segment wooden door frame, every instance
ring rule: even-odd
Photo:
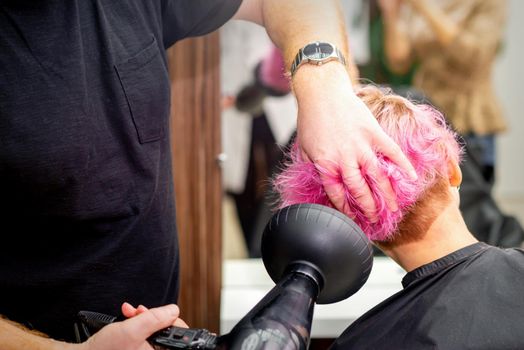
[[[192,327],[205,328],[215,332],[219,332],[222,252],[221,214],[222,200],[221,173],[217,158],[221,150],[220,93],[219,60],[220,50],[218,32],[204,37],[182,41],[168,50],[169,68],[172,89],[171,126],[171,148],[172,152],[180,252],[180,292],[179,303],[182,318]]]

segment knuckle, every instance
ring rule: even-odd
[[[168,316],[167,311],[165,311],[161,309],[151,309],[149,313],[151,318],[151,321],[154,321],[155,323],[159,323],[164,321]]]

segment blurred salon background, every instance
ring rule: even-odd
[[[462,167],[464,182],[461,188],[461,208],[471,231],[481,240],[500,246],[521,246],[524,237],[521,225],[524,220],[524,124],[520,102],[523,96],[519,85],[524,78],[524,52],[520,37],[524,20],[524,3],[518,0],[426,0],[343,0],[351,52],[359,71],[359,82],[389,86],[398,93],[414,100],[433,104],[445,114],[447,120],[463,136],[466,150]],[[263,228],[271,214],[272,196],[269,178],[277,172],[285,149],[295,130],[296,106],[288,87],[281,59],[263,29],[255,25],[241,22],[232,22],[223,27],[220,34],[221,52],[222,135],[223,207],[223,258],[228,259],[259,258],[259,243]]]
[[[520,86],[524,78],[524,50],[521,37],[524,27],[524,1],[513,0],[342,0],[351,52],[358,70],[358,82],[387,86],[417,102],[431,103],[444,113],[448,122],[462,135],[464,144],[463,181],[460,190],[462,213],[469,228],[479,240],[501,247],[524,246],[524,120],[521,106],[524,95]],[[260,257],[260,239],[275,202],[270,180],[279,170],[284,151],[292,138],[296,127],[296,105],[286,77],[281,57],[261,27],[243,22],[229,22],[220,31],[220,68],[222,144],[221,162],[223,196],[222,205],[222,271],[220,325],[221,332],[227,332],[274,285],[265,272]],[[372,274],[367,284],[354,296],[338,304],[317,306],[312,329],[312,349],[325,349],[352,322],[375,305],[400,290],[404,271],[376,249]]]

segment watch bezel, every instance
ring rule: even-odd
[[[299,51],[292,63],[290,71],[292,77],[301,65],[307,64],[320,65],[336,60],[346,66],[346,59],[337,47],[331,43],[319,41],[315,41],[308,44],[299,50]],[[304,54],[304,50],[313,45],[319,46],[322,45],[328,45],[331,49],[331,53],[326,55],[325,57],[318,58],[311,55]]]
[[[302,54],[305,60],[316,63],[320,62],[324,62],[329,59],[335,57],[336,51],[335,46],[330,43],[326,42],[317,42],[319,41],[308,44],[302,48]],[[313,48],[311,47],[319,48],[319,52],[312,54],[307,53],[307,49]],[[322,52],[321,49],[325,49],[326,45],[330,50],[330,52]],[[322,57],[316,57],[314,56],[319,53],[326,55]]]

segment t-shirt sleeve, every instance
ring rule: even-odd
[[[242,0],[162,0],[162,18],[164,41],[165,48],[184,38],[204,35],[217,29],[230,19],[236,12],[240,6]]]

